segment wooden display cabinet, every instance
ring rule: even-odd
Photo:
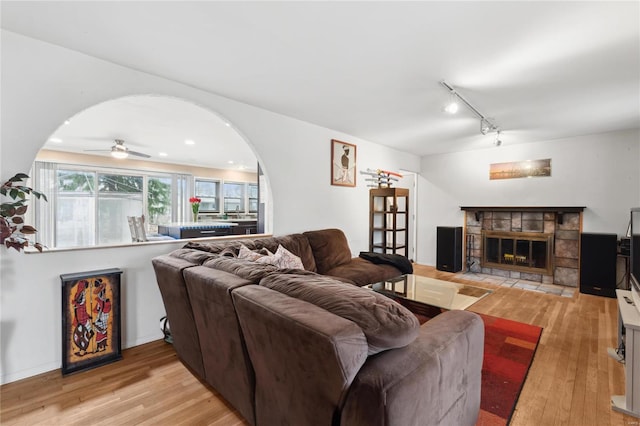
[[[409,190],[404,188],[377,188],[370,190],[370,218],[369,241],[369,251],[378,253],[397,254],[408,256],[408,245],[409,220],[408,216],[409,208]]]

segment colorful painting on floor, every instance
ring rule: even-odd
[[[121,337],[120,302],[121,270],[116,268],[102,270],[61,275],[62,287],[62,375],[92,368],[121,359]]]

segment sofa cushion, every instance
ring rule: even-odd
[[[278,270],[276,266],[268,264],[260,264],[247,260],[223,256],[219,256],[211,259],[204,263],[203,266],[223,271],[234,274],[253,283],[257,283],[266,275]]]
[[[401,271],[391,265],[375,264],[361,258],[354,258],[349,262],[338,266],[326,271],[324,275],[343,278],[353,281],[357,286],[363,286],[381,281],[401,275]]]
[[[215,255],[210,253],[192,249],[183,248],[175,250],[169,254],[170,256],[190,262],[195,265],[199,265],[203,263],[207,260],[215,256]]]
[[[405,347],[417,337],[419,330],[419,323],[415,316],[407,309],[390,299],[371,290],[343,283],[328,277],[317,275],[300,275],[292,273],[282,274],[274,273],[266,276],[260,281],[260,285],[264,286],[301,300],[311,303],[337,315],[355,322],[363,331],[367,339],[369,355],[393,348]]]
[[[308,241],[313,253],[318,273],[324,274],[329,270],[343,264],[351,262],[352,256],[345,234],[340,229],[326,229],[322,230],[304,232],[303,235],[307,237]]]
[[[279,237],[260,239],[255,240],[255,244],[256,248],[266,248],[271,252],[276,253],[279,246],[281,245],[293,254],[299,257],[305,269],[313,272],[317,272],[317,267],[312,249],[307,238],[301,234],[291,234]]]
[[[302,234],[292,234],[284,236],[276,237],[242,238],[237,240],[209,241],[190,241],[183,247],[186,249],[193,249],[192,251],[208,252],[223,255],[233,254],[237,255],[241,245],[245,245],[249,250],[259,250],[265,248],[272,252],[276,251],[279,245],[281,245],[300,258],[306,270],[314,272],[317,272],[314,254],[306,236]]]

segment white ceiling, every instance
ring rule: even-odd
[[[504,145],[640,127],[640,3],[636,1],[616,2],[504,2],[206,2],[23,2],[1,1],[2,28],[149,73],[175,80],[247,103],[419,155],[492,147],[496,135],[480,135],[478,119],[466,108],[454,117],[441,112],[448,95],[439,82],[444,79],[459,90],[478,110],[501,126]],[[103,129],[111,139],[117,130]]]
[[[174,163],[213,168],[243,170],[255,172],[257,168],[257,160],[249,146],[228,123],[210,111],[184,100],[161,96],[144,95],[127,97],[101,103],[77,114],[59,127],[45,144],[45,148],[60,151],[80,152],[86,154],[110,156],[110,150],[116,139],[125,140],[124,144],[129,150],[143,153],[151,156],[147,161]],[[104,152],[92,152],[95,150],[104,150]],[[193,144],[185,144],[189,140]],[[140,157],[130,156],[135,159]]]

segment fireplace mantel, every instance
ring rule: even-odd
[[[585,206],[568,206],[564,207],[542,206],[461,206],[460,209],[464,211],[483,211],[506,212],[545,212],[568,213],[584,212]]]

